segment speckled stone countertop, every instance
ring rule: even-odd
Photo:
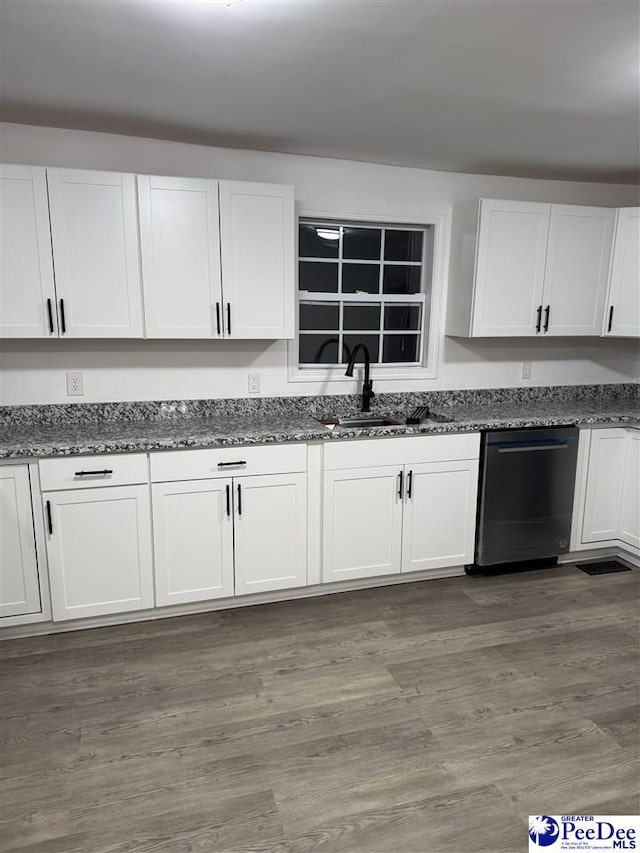
[[[603,424],[640,426],[640,398],[637,384],[628,383],[621,385],[560,386],[529,388],[394,394],[381,394],[374,398],[373,414],[406,415],[417,405],[429,405],[434,412],[448,418],[448,422],[425,422],[418,426],[399,425],[370,428],[326,428],[315,417],[358,414],[359,399],[357,395],[226,400],[0,407],[0,458],[32,458],[81,454],[227,446],[297,441],[336,440],[360,437],[445,433],[542,426]]]

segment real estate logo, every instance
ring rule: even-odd
[[[538,853],[545,848],[549,848],[549,853],[559,853],[569,851],[579,851],[585,853],[608,851],[636,851],[640,834],[640,815],[607,815],[603,816],[585,815],[530,815],[528,828],[530,853]]]
[[[529,837],[533,843],[542,847],[547,847],[554,843],[559,838],[559,827],[557,822],[552,817],[543,815],[539,816],[530,816],[529,821]]]

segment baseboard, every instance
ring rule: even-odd
[[[244,607],[323,596],[339,593],[422,581],[464,576],[464,566],[432,569],[405,575],[393,575],[323,584],[198,603],[177,605],[104,617],[94,617],[86,619],[60,622],[45,621],[7,627],[0,629],[0,640],[5,640],[75,631],[184,616]]]

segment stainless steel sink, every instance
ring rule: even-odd
[[[397,416],[369,415],[364,414],[355,416],[339,417],[334,417],[318,418],[319,422],[330,429],[339,428],[382,428],[392,426],[402,426],[406,425],[406,417]],[[430,423],[452,423],[453,419],[438,413],[432,412],[429,416],[424,419],[422,423],[426,425]]]
[[[400,418],[395,418],[384,416],[364,416],[340,417],[319,419],[321,423],[329,428],[341,427],[346,428],[368,428],[377,427],[396,426],[404,424],[404,420]]]

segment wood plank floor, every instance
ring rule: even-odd
[[[437,580],[173,619],[2,643],[2,717],[1,849],[49,853],[182,853],[189,851],[288,853],[512,853],[526,849],[526,824],[529,813],[637,813],[640,809],[638,710],[639,570],[592,578],[572,566],[499,577]]]

